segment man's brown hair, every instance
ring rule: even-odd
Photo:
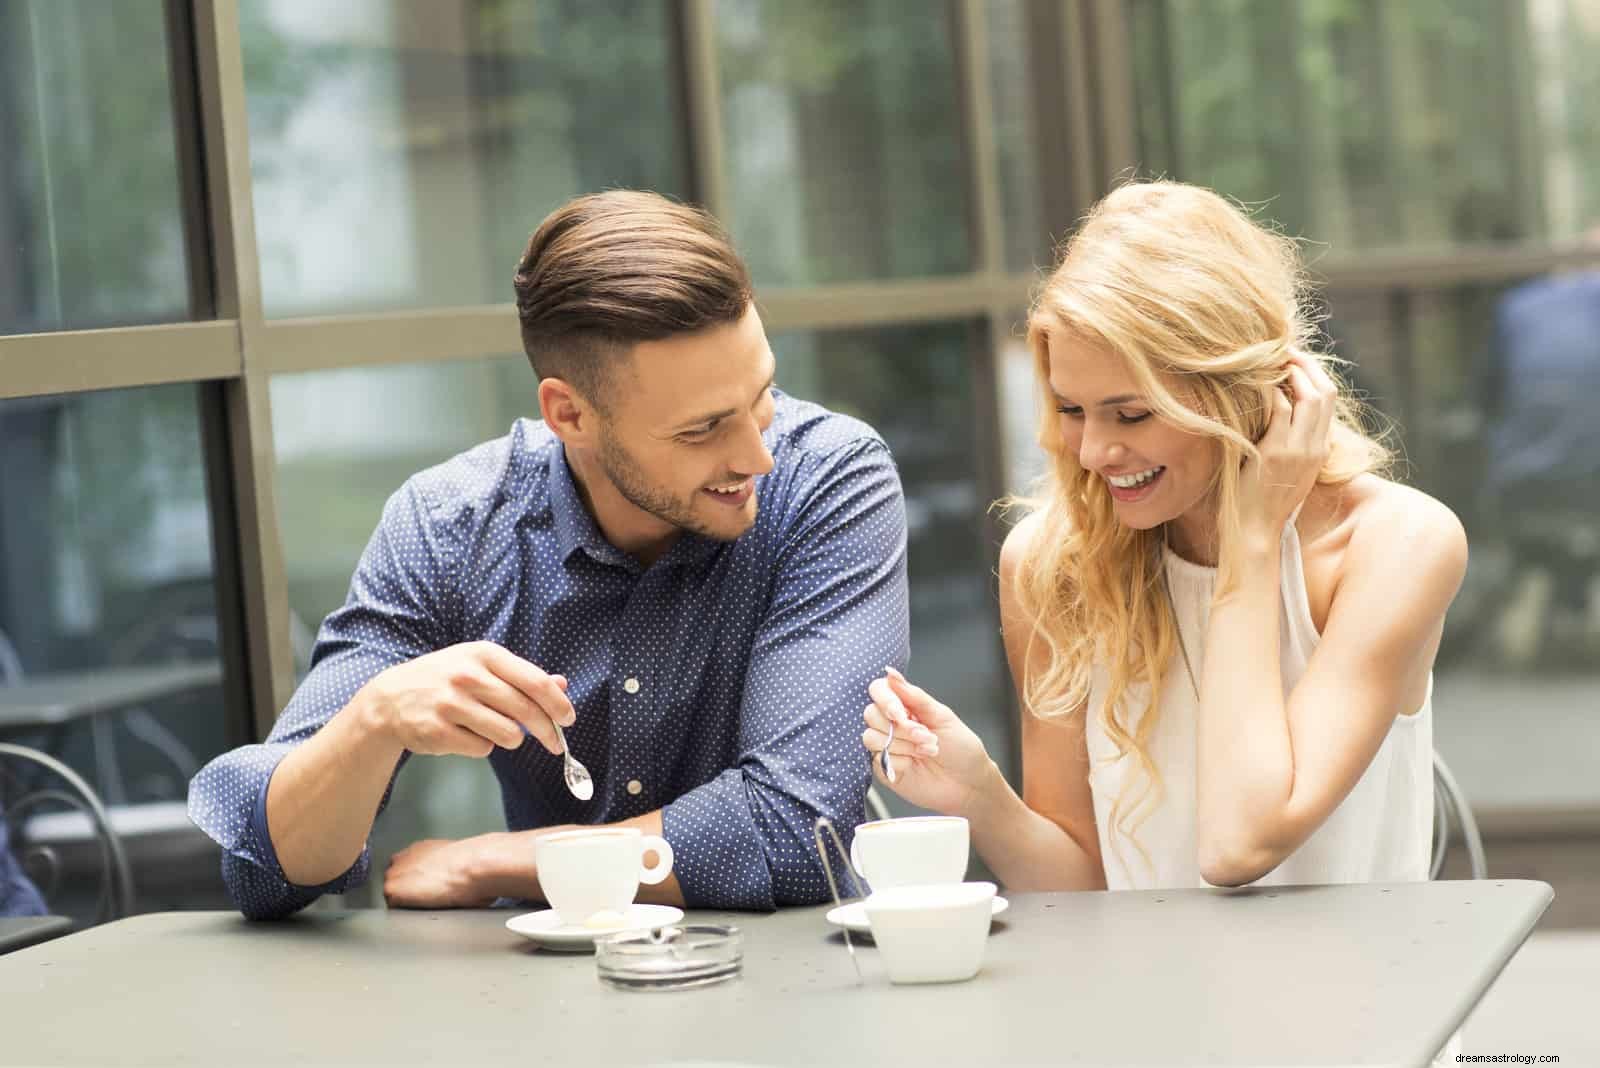
[[[602,410],[611,403],[616,369],[635,344],[739,321],[753,297],[748,271],[722,227],[709,214],[650,192],[619,190],[578,197],[549,215],[532,235],[517,269],[514,284],[524,350],[538,376],[562,378]]]

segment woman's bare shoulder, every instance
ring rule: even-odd
[[[1454,587],[1464,574],[1467,561],[1467,536],[1461,521],[1447,505],[1419,489],[1371,474],[1358,477],[1342,487],[1323,487],[1338,494],[1331,517],[1333,529],[1341,529],[1346,545],[1344,570],[1377,566],[1388,572],[1398,562],[1430,578]]]
[[[1034,509],[1025,514],[1008,532],[1002,544],[1000,556],[1000,576],[1007,579],[1014,575],[1019,565],[1029,554],[1043,524],[1042,510]]]

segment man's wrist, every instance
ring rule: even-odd
[[[533,832],[489,832],[476,838],[476,846],[467,862],[465,873],[471,886],[486,895],[535,900],[541,897],[533,855]]]
[[[350,717],[350,724],[359,744],[364,747],[393,749],[396,759],[404,748],[393,737],[385,704],[370,682],[354,695],[347,707]]]

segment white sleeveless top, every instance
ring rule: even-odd
[[[1148,779],[1132,752],[1120,758],[1101,724],[1101,713],[1108,677],[1102,665],[1093,674],[1085,724],[1092,795],[1108,890],[1204,887],[1197,858],[1196,815],[1198,701],[1181,660],[1168,674],[1160,702],[1160,716],[1148,749],[1166,790],[1139,801]],[[1424,703],[1413,715],[1399,715],[1362,778],[1327,819],[1295,852],[1253,885],[1426,881],[1430,862],[1433,813],[1431,673]],[[1302,677],[1320,637],[1311,617],[1297,532],[1292,521],[1286,524],[1281,544],[1281,673],[1286,697]],[[1203,645],[1217,570],[1187,562],[1169,551],[1164,559],[1178,623],[1198,681],[1205,653]],[[1141,825],[1130,820],[1137,847],[1111,825],[1112,802],[1124,791],[1124,812],[1137,805],[1147,815]],[[1134,710],[1134,724],[1143,713],[1148,687],[1130,687],[1125,707]]]

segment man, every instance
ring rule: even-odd
[[[487,905],[498,898],[539,899],[533,829],[575,824],[626,824],[666,837],[676,864],[666,883],[641,889],[642,900],[707,907],[765,908],[824,900],[828,892],[810,835],[818,814],[850,827],[861,819],[869,773],[858,743],[868,680],[908,654],[904,503],[889,452],[870,427],[774,391],[774,364],[743,264],[713,219],[650,193],[613,192],[576,199],[548,217],[532,237],[514,282],[525,349],[539,377],[541,424],[519,419],[509,434],[411,478],[391,500],[357,568],[346,604],[323,622],[312,668],[266,741],[217,757],[190,784],[190,817],[224,847],[224,878],[248,917],[284,916],[317,898],[358,886],[368,875],[367,837],[399,767],[411,753],[486,756],[501,785],[509,832],[412,845],[394,857],[383,884],[390,905],[429,908]],[[596,782],[593,800],[580,802],[565,789],[555,723]]]
[[[10,844],[10,826],[2,805],[0,805],[0,917],[33,916],[44,915],[48,912],[41,895],[13,853]]]
[[[1478,382],[1488,429],[1483,503],[1509,543],[1516,589],[1501,617],[1504,648],[1515,665],[1583,668],[1592,662],[1600,635],[1591,621],[1590,586],[1600,567],[1600,428],[1587,403],[1600,389],[1600,270],[1586,269],[1540,276],[1507,290],[1495,304],[1493,338]],[[1523,582],[1529,574],[1544,571],[1550,578],[1542,583]],[[1515,619],[1536,619],[1534,627],[1516,628]],[[1589,239],[1600,243],[1599,230],[1590,232]]]

